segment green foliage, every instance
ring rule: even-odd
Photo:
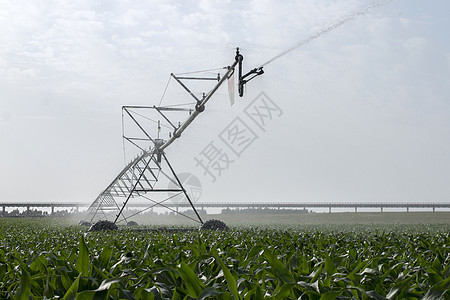
[[[208,299],[352,299],[446,299],[450,297],[450,229],[448,225],[420,226],[395,225],[383,226],[308,226],[279,230],[236,228],[229,231],[143,232],[125,230],[85,233],[85,228],[78,226],[56,226],[27,219],[13,220],[0,219],[0,298],[29,299],[58,298],[71,299]]]

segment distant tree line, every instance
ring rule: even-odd
[[[291,214],[306,213],[311,212],[306,209],[307,208],[301,209],[291,209],[263,208],[242,208],[244,209],[237,208],[233,209],[227,208],[223,209],[222,209],[221,213],[224,214],[252,214],[250,213],[257,214],[278,214],[276,213],[285,214]]]
[[[76,213],[75,211],[61,210],[55,211],[52,213],[46,212],[48,211],[43,211],[34,209],[19,211],[19,209],[15,209],[9,212],[8,211],[0,212],[1,217],[57,217],[68,216]]]

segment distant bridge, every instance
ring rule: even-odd
[[[394,203],[372,202],[299,202],[295,203],[291,202],[277,203],[272,202],[256,203],[234,203],[204,202],[200,202],[195,204],[194,205],[198,208],[224,208],[228,209],[235,208],[273,208],[277,209],[286,208],[292,208],[296,209],[301,208],[328,208],[331,213],[333,208],[353,208],[357,212],[359,208],[379,208],[382,213],[384,208],[405,208],[408,213],[410,208],[429,208],[433,210],[433,212],[438,208],[450,208],[450,202],[420,202],[422,203],[414,202]],[[183,203],[178,205],[170,204],[166,206],[173,207],[190,207],[189,203]],[[142,204],[130,204],[136,207],[142,206]]]
[[[331,213],[333,208],[353,208],[357,212],[359,208],[379,208],[382,213],[384,208],[405,208],[408,213],[410,208],[429,208],[433,210],[433,212],[438,208],[450,208],[450,202],[420,202],[422,203],[414,202],[394,203],[372,202],[303,202],[293,203],[291,202],[279,203],[210,203],[198,203],[194,206],[203,208],[206,207],[213,208],[211,207],[222,208],[275,208],[279,209],[284,208],[328,208]],[[179,207],[190,207],[187,203],[185,205]]]
[[[52,213],[54,213],[55,208],[74,208],[78,211],[79,207],[86,207],[90,205],[85,203],[63,202],[0,202],[0,207],[2,207],[2,211],[3,215],[6,211],[6,208],[27,208],[28,211],[32,208],[50,208]]]
[[[404,208],[408,213],[411,208],[430,208],[433,212],[438,208],[450,208],[450,202],[399,202],[395,203],[375,202],[295,202],[286,202],[282,203],[268,202],[259,203],[241,202],[201,202],[195,203],[195,207],[203,209],[208,208],[221,208],[225,209],[244,208],[270,208],[274,209],[289,208],[294,209],[305,208],[328,208],[329,212],[334,208],[350,208],[357,212],[359,208],[378,208],[382,213],[384,208]],[[74,208],[78,211],[82,207],[87,207],[91,204],[86,203],[64,202],[0,202],[0,206],[4,214],[7,208],[27,208],[28,211],[32,208],[50,208],[53,214],[55,208]],[[165,202],[164,205],[175,209],[182,208],[190,208],[189,203],[175,204],[171,202]],[[129,203],[126,207],[147,207],[152,205],[150,201],[145,203]],[[111,209],[117,209],[117,207],[111,207]]]

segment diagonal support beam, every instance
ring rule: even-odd
[[[136,124],[141,130],[148,138],[148,139],[154,143],[154,141],[150,136],[134,117],[128,110],[127,108],[123,107],[123,108],[125,111]]]
[[[193,209],[201,224],[203,224],[203,221],[198,213],[191,200],[183,186],[178,177],[174,171],[166,156],[164,152],[162,152],[162,155],[167,163],[172,173],[179,185],[187,199],[192,208]]]

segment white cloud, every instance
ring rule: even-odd
[[[424,49],[427,42],[427,41],[425,38],[421,37],[412,37],[403,42],[403,46],[404,46],[406,50],[414,55],[420,54]]]
[[[66,166],[78,170],[84,161],[98,164],[97,169],[107,169],[111,163],[120,167],[120,161],[93,161],[93,151],[98,157],[107,152],[111,159],[120,154],[120,105],[137,103],[151,105],[159,101],[169,73],[221,67],[232,62],[236,45],[241,47],[246,71],[328,26],[334,21],[368,5],[372,1],[254,1],[248,2],[226,1],[153,1],[149,3],[130,1],[111,1],[98,3],[83,1],[4,2],[0,3],[0,54],[1,118],[8,124],[21,119],[24,127],[15,129],[22,134],[30,128],[36,143],[45,138],[37,125],[53,132],[61,143],[76,147],[80,161]],[[430,134],[449,127],[448,95],[449,91],[450,51],[444,28],[448,28],[447,18],[430,18],[431,6],[399,0],[367,15],[356,19],[297,49],[266,67],[266,73],[248,84],[246,94],[240,105],[245,105],[257,91],[264,90],[279,103],[285,112],[278,131],[264,136],[272,142],[289,140],[286,132],[298,135],[282,157],[272,145],[255,149],[253,157],[248,156],[249,164],[273,156],[277,169],[287,177],[276,179],[286,190],[301,177],[309,194],[322,199],[334,196],[344,198],[352,180],[360,185],[353,197],[363,197],[368,191],[383,196],[376,188],[390,182],[387,193],[424,195],[431,186],[436,187],[435,198],[449,190],[444,185],[423,183],[420,171],[429,174],[438,163],[437,159],[428,162],[420,156],[440,155],[440,151],[450,150],[449,141]],[[99,172],[86,195],[97,191],[113,174]],[[39,144],[43,163],[54,164],[52,168],[56,170],[61,161],[54,160],[44,144]],[[296,165],[300,171],[304,163],[311,175],[282,168],[290,164]],[[10,142],[6,153],[17,153],[16,143]],[[13,187],[18,180],[11,177],[0,179]],[[437,170],[436,177],[450,179],[448,172]],[[239,177],[245,170],[235,169],[236,182],[246,182]],[[20,157],[14,157],[7,166],[21,165]],[[82,185],[79,173],[67,178]],[[450,167],[448,158],[439,156],[441,165]],[[203,132],[205,139],[214,135],[209,129]],[[414,182],[414,187],[407,191],[408,182]],[[423,10],[428,10],[427,17],[421,18]],[[30,171],[31,176],[39,171],[37,167]],[[94,132],[104,139],[95,140]],[[85,144],[90,144],[89,150],[82,150]],[[254,171],[263,174],[263,170],[255,167]],[[7,135],[8,141],[15,141],[13,136]],[[74,145],[71,135],[78,137]],[[417,149],[406,155],[410,147]],[[426,140],[427,145],[421,145],[421,139]],[[50,99],[46,106],[42,99]],[[247,182],[254,188],[257,183]]]
[[[131,9],[127,11],[126,12],[126,13],[121,16],[119,16],[116,22],[120,25],[125,26],[135,26],[137,25],[146,18],[146,16],[145,12],[141,10]]]
[[[447,62],[448,71],[450,72],[450,52],[445,54]]]

